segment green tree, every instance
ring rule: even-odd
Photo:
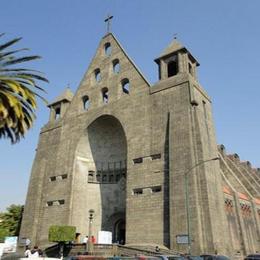
[[[0,241],[3,241],[6,236],[17,236],[19,235],[22,218],[23,210],[24,207],[20,205],[12,205],[7,208],[7,212],[4,212],[0,213]]]
[[[74,240],[75,239],[76,231],[76,227],[72,226],[62,226],[54,225],[49,227],[49,241],[52,242],[58,242],[60,249],[60,257],[62,258],[63,256],[64,246],[66,242],[69,242]]]
[[[0,45],[0,138],[4,137],[10,139],[12,143],[19,141],[21,137],[23,137],[27,130],[32,127],[32,125],[36,117],[35,115],[35,111],[37,107],[37,97],[38,97],[46,102],[44,98],[38,93],[45,90],[38,85],[39,82],[49,82],[39,71],[12,66],[22,63],[39,59],[41,57],[36,55],[30,56],[22,56],[17,57],[16,55],[23,51],[29,50],[27,49],[23,49],[9,50],[10,47],[20,41],[22,38],[16,38]],[[0,39],[3,35],[5,34],[0,34]]]

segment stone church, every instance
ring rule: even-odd
[[[119,241],[129,245],[139,245],[146,244],[157,245],[180,251],[195,254],[216,252],[229,255],[253,253],[260,249],[260,169],[254,169],[248,161],[242,162],[237,154],[227,155],[223,145],[217,145],[212,114],[212,100],[199,83],[196,72],[199,63],[190,51],[175,39],[155,60],[158,67],[158,81],[153,86],[149,83],[112,33],[107,33],[101,40],[94,56],[75,94],[68,89],[49,105],[50,111],[49,121],[41,130],[36,154],[32,169],[20,235],[43,247],[48,245],[48,230],[50,225],[73,225],[83,237],[89,234],[89,212],[93,211],[93,234],[98,238],[99,231],[111,231],[114,243]]]

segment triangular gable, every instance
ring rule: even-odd
[[[96,108],[102,106],[102,91],[108,91],[108,103],[113,102],[122,98],[133,96],[143,91],[149,92],[150,84],[131,59],[127,54],[121,45],[112,33],[109,33],[102,38],[94,56],[88,68],[72,101],[70,109],[74,110],[77,105],[79,111],[82,107],[82,100],[86,95],[90,103],[90,109]],[[128,80],[130,85],[129,93],[122,87],[124,80]],[[120,69],[119,73],[114,71],[114,64],[117,60],[119,63]],[[106,44],[110,44],[112,50],[110,55],[106,54]]]

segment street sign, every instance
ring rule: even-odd
[[[179,244],[189,244],[189,236],[186,234],[178,234],[180,235],[176,235],[176,243]]]

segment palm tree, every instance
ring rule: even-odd
[[[21,38],[16,38],[0,45],[0,138],[4,137],[10,139],[12,143],[19,141],[21,137],[23,137],[27,130],[32,127],[32,125],[36,117],[35,112],[37,105],[36,97],[40,97],[45,103],[46,101],[41,95],[37,94],[45,90],[38,85],[38,82],[48,82],[48,80],[38,71],[22,68],[12,67],[15,65],[29,61],[35,60],[41,58],[40,56],[28,56],[16,57],[15,55],[21,52],[29,49],[23,49],[9,50],[8,48],[21,40]],[[0,34],[0,39],[3,35],[5,34]]]

